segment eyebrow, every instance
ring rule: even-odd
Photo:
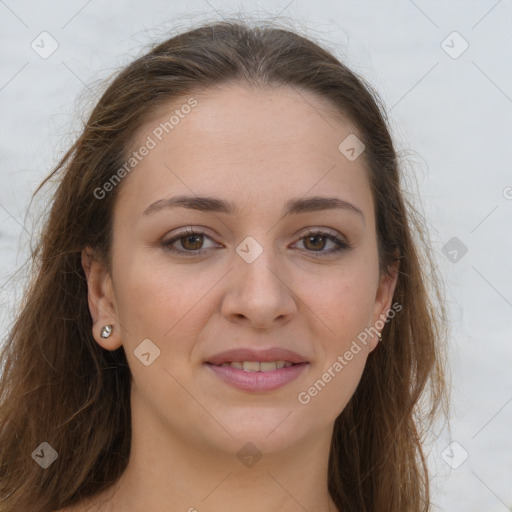
[[[196,210],[203,212],[211,212],[231,214],[239,214],[239,207],[234,203],[213,197],[201,196],[191,196],[181,195],[170,198],[161,199],[153,203],[145,209],[142,215],[149,215],[160,211],[169,208],[179,207]],[[356,213],[362,218],[363,223],[365,219],[362,210],[351,203],[347,201],[334,197],[313,196],[306,198],[296,198],[288,200],[284,205],[283,216],[327,210],[337,209],[341,209]]]

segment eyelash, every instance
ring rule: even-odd
[[[315,237],[319,236],[324,237],[336,244],[338,248],[328,251],[315,251],[305,250],[314,257],[322,258],[351,248],[352,246],[335,235],[325,231],[311,229],[302,236],[300,240],[310,237]],[[189,236],[203,236],[211,239],[212,238],[202,232],[193,230],[192,228],[187,228],[187,229],[179,233],[171,239],[162,241],[161,245],[166,250],[178,254],[184,254],[188,256],[196,256],[201,255],[211,249],[187,250],[182,250],[172,246],[172,244],[180,240]]]

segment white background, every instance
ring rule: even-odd
[[[280,18],[329,47],[354,70],[364,76],[379,91],[389,112],[393,135],[417,181],[423,209],[431,229],[432,247],[444,276],[450,317],[450,364],[452,368],[451,435],[446,429],[429,454],[436,509],[453,512],[504,512],[512,510],[512,321],[511,258],[512,172],[512,1],[344,1],[336,0],[257,2],[196,1],[182,2],[150,0],[135,2],[90,0],[68,1],[0,0],[0,307],[0,334],[3,338],[13,315],[13,305],[20,296],[21,279],[13,274],[29,255],[31,234],[42,207],[40,200],[27,212],[32,192],[72,141],[95,98],[98,82],[145,51],[145,45],[202,21],[212,21],[241,12],[256,18]],[[44,60],[30,46],[46,30],[60,45],[52,55]],[[443,254],[442,247],[455,236],[467,247],[467,253],[454,264]],[[451,454],[457,466],[465,450],[470,456],[455,470],[443,461],[441,454],[452,440],[458,443]],[[470,46],[457,58],[450,57],[441,44],[455,56],[465,43],[451,34],[456,30]]]

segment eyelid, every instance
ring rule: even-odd
[[[335,250],[325,251],[314,251],[300,250],[314,257],[327,257],[336,255],[345,250],[353,248],[353,247],[348,241],[345,236],[338,232],[329,228],[321,228],[309,227],[306,232],[299,235],[299,238],[296,243],[300,242],[309,236],[317,236],[324,237],[336,245]]]
[[[308,227],[306,231],[298,235],[298,238],[294,245],[302,241],[309,236],[315,236],[324,237],[336,245],[336,248],[328,251],[313,251],[305,249],[298,249],[302,252],[315,257],[322,258],[334,255],[353,247],[347,240],[345,236],[330,228]],[[174,234],[172,237],[162,240],[161,244],[166,251],[177,254],[184,254],[190,257],[202,255],[207,252],[211,251],[212,247],[204,249],[190,250],[179,249],[171,246],[185,236],[201,236],[209,239],[218,244],[213,238],[204,231],[202,227],[198,229],[189,226]]]
[[[203,232],[204,228],[197,229],[191,226],[189,226],[181,230],[171,236],[170,238],[162,240],[161,244],[164,249],[170,252],[180,254],[197,255],[202,254],[210,250],[212,248],[193,250],[195,251],[188,251],[181,249],[173,248],[172,244],[187,236],[202,236],[211,240],[214,241],[213,238],[204,231]]]

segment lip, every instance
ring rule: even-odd
[[[304,363],[308,363],[307,359],[293,351],[277,347],[270,347],[272,348],[256,350],[244,348],[234,349],[222,352],[208,359],[206,363],[217,366],[225,363],[229,363],[239,361],[252,361],[267,362],[283,360],[297,364]]]
[[[253,372],[249,372],[229,366],[219,366],[209,363],[205,363],[205,367],[211,371],[219,378],[226,383],[240,390],[256,392],[271,391],[278,389],[296,379],[306,371],[310,366],[308,362],[300,362],[292,366],[280,368],[272,371],[264,372],[259,371]],[[241,359],[247,361],[251,359]],[[261,361],[261,359],[252,359]]]

